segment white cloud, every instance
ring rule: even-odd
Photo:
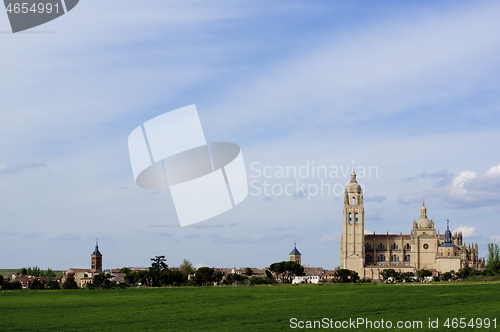
[[[475,228],[471,226],[470,227],[466,226],[461,226],[456,229],[452,231],[455,232],[462,232],[462,235],[466,238],[474,237],[478,235]]]
[[[497,177],[500,176],[500,165],[496,166],[494,166],[489,169],[486,173],[487,176]]]
[[[477,175],[475,172],[471,171],[463,171],[465,172],[461,172],[457,177],[453,179],[452,185],[457,189],[463,188],[466,182],[467,182],[474,179]]]
[[[398,198],[398,202],[402,204],[407,204],[416,202],[423,197],[428,198],[441,198],[448,204],[454,207],[461,208],[474,208],[482,206],[500,206],[500,170],[500,165],[490,168],[485,174],[479,175],[475,172],[470,170],[460,172],[458,176],[454,178],[451,184],[446,183],[429,189],[417,192],[401,194]]]
[[[500,242],[500,235],[495,235],[491,236],[490,240],[498,242]]]

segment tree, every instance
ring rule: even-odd
[[[67,277],[63,284],[63,289],[77,289],[79,288],[73,276],[71,275]]]
[[[357,272],[346,269],[337,269],[334,273],[334,277],[333,281],[339,283],[354,283],[358,281],[359,280],[359,276]]]
[[[49,282],[47,284],[47,289],[53,290],[57,290],[61,289],[60,285],[59,284],[56,280],[52,279],[53,280],[49,280]]]
[[[4,282],[4,278],[3,275],[0,275],[0,288],[3,284]]]
[[[401,273],[398,272],[393,269],[385,269],[381,271],[380,274],[385,282],[389,282],[390,283],[395,282],[399,282],[403,280]]]
[[[43,284],[39,278],[35,278],[33,282],[29,285],[29,289],[34,290],[41,290],[45,289],[45,285]]]
[[[176,270],[170,270],[166,269],[160,273],[159,280],[160,284],[165,285],[169,285],[178,286],[183,284],[187,279],[187,275],[184,275],[182,271]]]
[[[234,273],[232,274],[227,274],[224,279],[223,284],[229,285],[236,284],[238,284],[237,285],[242,283],[246,280],[248,279],[245,275]]]
[[[139,279],[138,276],[137,272],[136,272],[129,270],[125,276],[124,278],[125,282],[129,284],[129,285],[133,285],[137,283]]]
[[[245,273],[244,273],[247,277],[251,277],[253,274],[253,272],[251,268],[247,267],[245,270]]]
[[[451,272],[445,272],[444,274],[443,272],[442,279],[443,281],[447,281],[451,279],[452,279],[453,276]]]
[[[15,282],[10,283],[10,289],[14,289],[14,290],[18,289],[22,289],[22,285],[21,282],[17,281],[13,281]]]
[[[53,272],[51,268],[49,268],[45,271],[44,276],[47,277],[56,277],[55,273]]]
[[[414,276],[415,278],[415,274],[412,272],[405,272],[401,273],[401,279],[405,282],[411,282],[415,281]]]
[[[182,273],[186,276],[193,273],[194,272],[194,268],[192,264],[189,260],[186,259],[185,258],[180,266],[180,269]]]
[[[215,272],[213,268],[204,267],[200,267],[195,273],[195,277],[193,279],[194,284],[201,286],[205,285],[209,285],[213,283],[214,281],[214,272]]]
[[[428,270],[424,269],[417,271],[417,277],[419,280],[420,281],[424,281],[425,276],[426,277],[430,277],[432,276],[432,272]]]
[[[275,273],[276,277],[277,281],[278,280],[281,274],[281,277],[284,273],[284,262],[278,262],[270,265],[269,269],[270,271]],[[282,280],[283,282],[283,278],[282,276]]]
[[[114,284],[110,279],[111,279],[111,275],[107,273],[101,273],[93,276],[93,281],[87,285],[87,288],[93,289],[96,288],[110,289],[113,288]]]
[[[287,282],[290,283],[292,282],[293,276],[300,276],[304,275],[304,268],[299,264],[293,261],[284,261],[284,267],[285,271],[287,274]]]
[[[286,282],[291,283],[292,276],[299,276],[304,274],[304,268],[299,264],[295,262],[291,261],[284,261],[280,262],[274,263],[269,267],[269,270],[275,273],[277,280],[281,275],[281,280],[284,284]]]
[[[485,266],[488,271],[493,272],[498,272],[500,268],[500,252],[498,244],[490,243],[487,245],[488,249],[488,257],[486,266]]]
[[[122,267],[119,272],[119,273],[123,273],[128,274],[132,271],[127,267]]]
[[[479,275],[480,273],[480,271],[473,270],[473,269],[469,267],[465,267],[461,269],[456,273],[457,278],[462,279],[462,280],[475,275]]]
[[[152,261],[150,269],[155,269],[159,271],[160,272],[168,268],[168,265],[166,263],[167,259],[163,255],[161,256],[156,256],[153,258],[151,258],[151,262]]]

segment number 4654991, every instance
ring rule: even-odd
[[[29,13],[36,13],[40,14],[45,13],[52,13],[54,10],[57,14],[59,10],[59,4],[52,5],[51,3],[35,3],[30,7],[28,3],[9,3],[5,10],[9,13],[17,13],[15,14],[22,13],[24,14]]]
[[[469,320],[465,318],[451,318],[453,319],[448,318],[443,325],[448,328],[453,328],[453,329],[470,327],[473,328],[483,328],[487,329],[491,327],[493,328],[497,328],[497,319],[495,318],[491,320],[488,318],[483,319],[479,318],[475,319],[473,318]]]

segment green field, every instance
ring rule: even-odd
[[[429,317],[433,320],[439,319],[439,331],[447,330],[494,331],[500,329],[500,283],[437,283],[404,285],[366,284],[294,285],[241,287],[208,287],[119,289],[109,290],[13,291],[0,292],[0,309],[1,315],[0,330],[5,331],[205,331],[261,331],[290,330],[290,318],[306,321],[320,320],[326,318],[338,321],[361,318],[376,321],[391,321],[394,325],[399,321],[423,321],[423,328],[402,329],[408,331],[417,331],[433,330],[428,328]],[[446,318],[467,318],[467,323],[473,318],[497,318],[497,328],[483,329],[468,327],[464,329],[443,327]],[[378,331],[401,329],[374,329]]]

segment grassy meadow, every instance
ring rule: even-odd
[[[363,318],[373,321],[388,320],[394,324],[398,321],[423,321],[422,329],[402,329],[410,331],[434,330],[427,327],[429,319],[439,319],[439,331],[447,330],[452,331],[460,330],[471,331],[496,330],[492,324],[488,330],[469,327],[462,329],[445,328],[443,324],[447,318],[467,318],[467,323],[473,318],[496,318],[500,324],[500,283],[449,283],[393,285],[375,284],[282,285],[278,286],[233,287],[140,288],[135,289],[35,291],[26,290],[0,292],[0,330],[5,331],[213,331],[257,331],[290,330],[290,318],[305,321],[321,320],[325,318],[341,321]],[[372,328],[377,331],[397,330],[394,325],[393,329]],[[363,325],[358,330],[366,330]]]

